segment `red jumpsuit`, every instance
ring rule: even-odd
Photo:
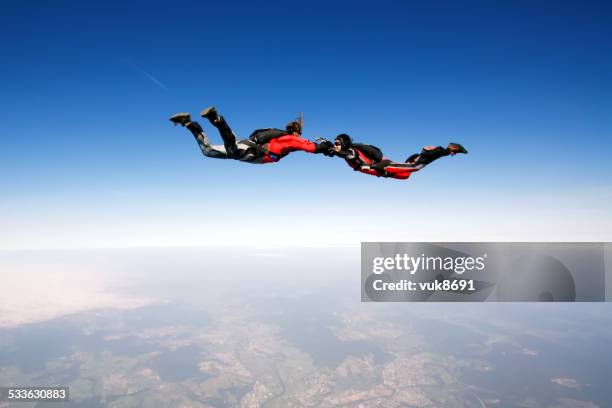
[[[272,138],[262,146],[265,154],[263,160],[264,163],[269,163],[276,162],[288,154],[295,151],[302,151],[310,153],[315,153],[317,145],[309,140],[293,134],[287,134]]]
[[[359,146],[368,146],[366,145],[352,145],[343,156],[348,164],[354,169],[363,173],[380,177],[385,177],[399,179],[408,179],[412,173],[420,170],[431,162],[449,154],[448,149],[445,149],[440,146],[430,146],[423,148],[420,154],[416,154],[412,156],[404,163],[394,162],[384,157],[377,161],[373,160],[361,150]],[[383,156],[379,149],[379,158]]]
[[[354,152],[354,156],[349,156],[345,158],[348,164],[354,169],[363,173],[380,177],[386,177],[398,179],[408,179],[412,173],[421,169],[423,166],[414,165],[407,163],[401,163],[393,162],[389,159],[383,158],[383,162],[385,162],[384,171],[379,171],[369,166],[375,164],[370,158],[365,155],[362,151],[356,148],[350,148]]]

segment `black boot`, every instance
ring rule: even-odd
[[[209,120],[211,123],[215,124],[216,121],[217,123],[220,117],[214,106],[211,106],[201,111],[200,115],[205,118]]]
[[[455,143],[449,143],[447,149],[450,154],[453,155],[458,153],[467,154],[468,152],[461,144]]]
[[[189,114],[187,113],[177,113],[170,118],[170,120],[175,126],[178,125],[185,126],[192,121]]]

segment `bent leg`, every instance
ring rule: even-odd
[[[225,149],[229,158],[239,158],[239,150],[236,141],[236,137],[235,135],[225,120],[223,116],[217,115],[216,112],[214,116],[209,117],[210,122],[217,128],[222,138],[224,143]]]
[[[198,122],[189,122],[186,126],[191,132],[194,136],[203,154],[208,157],[214,158],[225,159],[229,159],[228,155],[224,146],[218,145],[210,145],[208,138],[201,127]]]

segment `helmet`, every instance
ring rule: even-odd
[[[336,142],[339,143],[342,149],[345,149],[351,146],[353,142],[350,136],[346,134],[339,134],[335,139]]]

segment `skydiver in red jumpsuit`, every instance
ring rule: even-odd
[[[468,152],[463,146],[457,143],[449,143],[448,147],[444,148],[440,146],[429,146],[422,149],[420,153],[411,155],[405,162],[394,162],[384,157],[380,149],[375,146],[357,143],[353,143],[352,139],[346,134],[341,134],[336,137],[333,148],[329,153],[339,157],[344,158],[347,164],[355,170],[371,175],[399,179],[408,179],[412,173],[420,170],[432,162],[444,156],[453,155],[460,153],[467,154]]]
[[[174,124],[186,127],[194,136],[203,154],[208,157],[224,159],[232,159],[257,164],[277,162],[290,153],[296,151],[302,151],[310,153],[323,153],[331,156],[331,142],[316,143],[302,137],[302,127],[300,121],[293,121],[288,123],[285,130],[271,128],[255,130],[247,139],[237,141],[235,135],[223,117],[218,113],[214,107],[208,107],[201,112],[201,116],[209,120],[218,130],[223,140],[224,145],[211,145],[207,136],[198,122],[192,121],[188,113],[180,113],[173,115],[170,119]]]

